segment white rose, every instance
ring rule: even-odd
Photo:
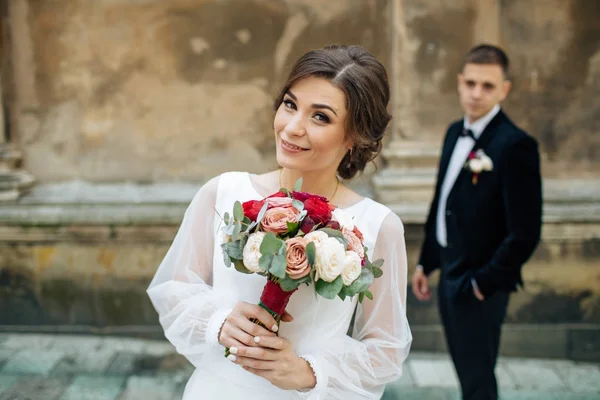
[[[257,232],[250,235],[246,244],[243,249],[243,262],[246,268],[252,272],[260,272],[262,271],[259,265],[259,260],[261,256],[260,249],[263,240],[266,235],[266,232]]]
[[[362,268],[360,256],[356,252],[352,251],[346,251],[344,259],[344,268],[341,274],[344,285],[349,286],[360,276]]]
[[[334,281],[341,273],[344,268],[345,249],[342,243],[333,237],[327,237],[317,249],[315,263],[316,270],[318,278],[328,282]]]
[[[342,228],[346,228],[350,230],[354,230],[354,226],[353,217],[349,214],[343,210],[339,208],[336,208],[332,213],[332,218],[333,220],[338,222]]]
[[[494,170],[493,169],[493,163],[491,159],[487,155],[483,155],[481,158],[481,159],[483,170],[490,171]]]
[[[479,173],[483,170],[483,162],[479,159],[471,159],[469,162],[469,166],[472,172]]]
[[[320,231],[313,231],[304,236],[304,237],[308,242],[308,243],[312,242],[315,244],[315,248],[318,249],[329,236],[324,232]]]

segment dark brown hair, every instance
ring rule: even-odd
[[[509,60],[505,52],[499,48],[495,46],[487,44],[481,44],[469,50],[465,57],[463,66],[469,63],[478,64],[499,65],[504,73],[505,78],[508,78]]]
[[[287,80],[275,101],[275,111],[279,108],[285,95],[293,84],[299,80],[312,76],[326,79],[345,93],[348,115],[346,126],[346,133],[352,141],[353,146],[352,150],[347,152],[340,164],[337,171],[340,177],[344,179],[351,179],[359,172],[363,171],[367,163],[375,158],[381,150],[384,133],[391,117],[386,108],[389,102],[390,94],[387,73],[382,64],[366,50],[358,46],[350,45],[332,45],[306,53],[295,63]]]

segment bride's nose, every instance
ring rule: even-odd
[[[285,127],[285,132],[290,135],[297,136],[302,136],[306,134],[306,128],[304,119],[300,113],[295,113],[288,122]]]

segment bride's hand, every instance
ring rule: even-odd
[[[276,332],[278,329],[275,319],[263,308],[257,305],[244,302],[238,302],[230,314],[229,314],[221,328],[219,335],[219,343],[228,348],[245,346],[259,346],[254,340],[255,336],[273,337],[277,336],[272,331]],[[251,318],[257,318],[264,326],[271,327],[270,331],[250,321]]]
[[[236,355],[230,359],[255,375],[260,376],[270,381],[273,385],[285,390],[297,390],[314,388],[316,384],[316,380],[313,370],[307,361],[297,356],[290,342],[284,338],[268,336],[260,336],[254,339],[261,347],[242,347],[230,348],[231,354]]]

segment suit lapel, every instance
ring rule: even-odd
[[[445,178],[451,157],[459,137],[460,137],[460,130],[462,126],[462,122],[449,131],[447,145],[443,149],[441,157],[440,165],[440,169],[438,183],[440,188]]]
[[[476,151],[479,149],[483,149],[487,146],[494,136],[497,127],[506,117],[502,110],[499,110],[495,117],[489,122],[480,136],[475,142],[469,154],[474,151]],[[459,186],[459,182],[464,179],[469,175],[469,171],[463,168],[460,172],[453,185],[448,196],[448,200],[452,197],[454,192],[455,192],[455,188]]]

